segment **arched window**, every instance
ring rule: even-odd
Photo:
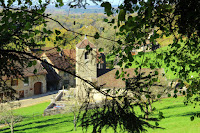
[[[89,59],[89,52],[85,52],[85,60]]]

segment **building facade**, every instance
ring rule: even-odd
[[[46,93],[47,92],[46,77],[47,72],[42,66],[40,61],[37,61],[37,64],[31,67],[23,68],[23,70],[22,75],[20,75],[17,77],[11,75],[10,77],[6,77],[4,76],[3,78],[6,83],[7,87],[9,87],[17,93],[14,94],[16,98],[24,98],[39,94]],[[1,103],[3,100],[9,100],[13,92],[11,89],[5,89],[8,91],[0,91],[0,99]],[[37,72],[37,73],[33,74],[35,73],[33,72],[36,68]],[[0,90],[4,90],[3,86],[2,88],[1,86]]]

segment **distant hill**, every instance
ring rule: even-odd
[[[48,9],[44,12],[54,15],[55,14],[76,14],[91,13],[104,13],[104,8],[99,6],[100,5],[87,6],[86,9],[82,8],[78,8],[74,9],[75,8],[68,8],[70,7],[66,5],[60,8],[55,7],[55,5],[50,5],[46,8]],[[114,5],[113,7],[118,7]]]

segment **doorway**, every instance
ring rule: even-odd
[[[41,88],[42,90],[42,83],[40,82],[36,82],[34,85],[34,94],[37,95],[42,93]]]

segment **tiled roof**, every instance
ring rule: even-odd
[[[63,49],[64,56],[68,59],[73,63],[75,63],[76,59],[76,50],[74,49]]]
[[[62,69],[69,70],[69,69],[71,70],[75,70],[75,64],[76,54],[76,50],[70,49],[70,50],[68,49],[64,49],[60,51],[57,51],[57,48],[53,47],[43,47],[40,49],[32,49],[31,51],[39,57],[41,57],[44,52],[49,59],[50,59],[53,64],[54,65]]]
[[[119,70],[120,73],[121,70],[119,69],[114,69],[104,74],[99,77],[98,77],[97,81],[99,86],[103,85],[103,88],[125,88],[126,86],[126,82],[121,79],[116,79],[115,76],[116,71]],[[127,68],[129,69],[125,69],[125,73],[126,71],[129,75],[130,73],[129,77],[125,76],[125,78],[134,78],[132,77],[136,76],[135,71],[134,73],[135,68]],[[142,68],[141,71],[141,73],[145,72],[144,77],[146,74],[146,76],[154,71],[156,71],[149,68]],[[162,73],[164,73],[164,69],[159,69],[155,70],[158,71],[159,75],[158,75],[160,79],[161,77],[161,81],[165,82],[165,77],[162,76]]]
[[[38,60],[37,63],[37,64],[30,67],[26,67],[22,68],[22,75],[19,75],[18,78],[25,77],[35,76],[38,75],[47,74],[47,72]],[[8,78],[7,76],[3,76],[2,79],[7,80],[13,78],[17,78],[13,75],[12,75]],[[35,74],[33,73],[36,68],[37,72]],[[20,68],[22,66],[19,65],[15,66]],[[15,67],[14,65],[13,67]]]
[[[92,48],[96,48],[96,46],[92,43],[86,38],[75,46],[78,48],[84,48],[88,45]]]
[[[31,49],[32,53],[39,57],[40,58],[43,53],[53,53],[58,52],[57,49],[58,48],[52,47],[40,47],[42,48]]]
[[[52,53],[46,53],[46,56],[50,59],[53,64],[54,65],[59,68],[67,70],[73,69],[74,67],[74,65],[70,62],[71,61],[67,59],[63,54],[56,52]]]
[[[29,67],[24,69],[23,73],[25,77],[30,76],[38,75],[43,74],[47,74],[47,72],[38,60],[37,63],[35,66]],[[35,74],[32,72],[36,69],[37,70],[36,74]]]

